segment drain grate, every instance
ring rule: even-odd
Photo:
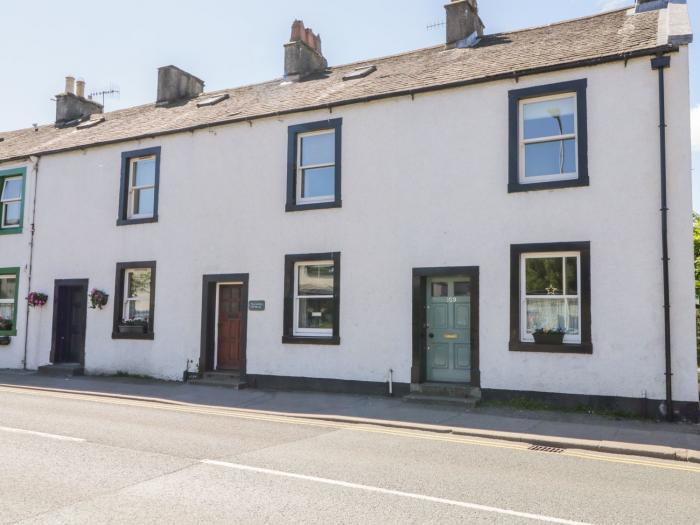
[[[552,447],[536,445],[531,445],[528,449],[528,450],[541,452],[554,453],[563,453],[565,449],[561,448]]]

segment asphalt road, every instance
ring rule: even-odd
[[[172,405],[0,387],[0,523],[404,523],[657,523],[661,524],[700,523],[700,465],[570,450],[558,453],[528,450],[527,445],[389,428],[293,419],[237,410]]]

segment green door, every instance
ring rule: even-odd
[[[432,277],[427,280],[427,296],[426,300],[427,314],[426,340],[427,344],[426,367],[426,381],[469,383],[471,378],[471,279],[467,277]]]

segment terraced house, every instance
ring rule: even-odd
[[[694,323],[688,45],[692,39],[685,2],[653,0],[594,16],[502,34],[486,34],[474,0],[457,0],[446,5],[446,41],[444,45],[342,66],[328,66],[318,36],[297,21],[285,47],[285,77],[256,85],[204,93],[204,81],[171,65],[158,70],[157,99],[151,104],[108,113],[69,78],[57,100],[56,123],[0,134],[2,225],[0,232],[0,367],[103,373],[125,372],[244,386],[301,388],[423,396],[442,395],[462,400],[524,396],[569,405],[588,404],[698,420]],[[25,299],[30,291],[48,294],[47,304],[30,308]],[[109,298],[88,295],[95,288]]]

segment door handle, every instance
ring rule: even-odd
[[[429,338],[432,338],[430,339],[434,338],[434,334],[433,333],[429,333]]]

